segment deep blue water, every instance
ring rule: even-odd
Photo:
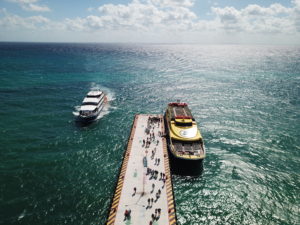
[[[104,224],[133,119],[135,113],[162,113],[168,102],[179,99],[188,103],[199,125],[206,144],[207,156],[204,162],[204,173],[198,178],[172,176],[179,224],[195,225],[202,224],[300,224],[300,48],[295,46],[177,45],[74,44],[0,43],[0,224]],[[89,90],[99,86],[110,94],[110,107],[100,120],[88,127],[76,126],[73,113]]]

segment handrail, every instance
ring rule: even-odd
[[[175,119],[192,119],[192,117],[188,116],[176,116]]]

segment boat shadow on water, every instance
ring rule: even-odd
[[[197,161],[193,161],[181,160],[177,158],[176,158],[171,154],[169,152],[169,154],[170,167],[172,175],[186,176],[197,177],[201,176],[203,173],[204,168],[203,165],[203,161],[202,159],[200,163],[197,159]]]
[[[76,118],[74,122],[76,127],[81,128],[85,128],[91,126],[92,126],[98,123],[99,119],[92,120],[88,121],[82,120],[78,118]]]

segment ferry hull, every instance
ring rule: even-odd
[[[80,117],[78,117],[80,122],[87,123],[92,122],[97,119],[97,118],[100,113],[99,114],[87,117],[78,116]]]

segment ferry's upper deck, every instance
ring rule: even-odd
[[[189,119],[187,118],[194,120],[194,119],[191,112],[186,103],[169,103],[168,106],[167,110],[169,111],[171,118],[171,120],[174,120],[178,118]]]

